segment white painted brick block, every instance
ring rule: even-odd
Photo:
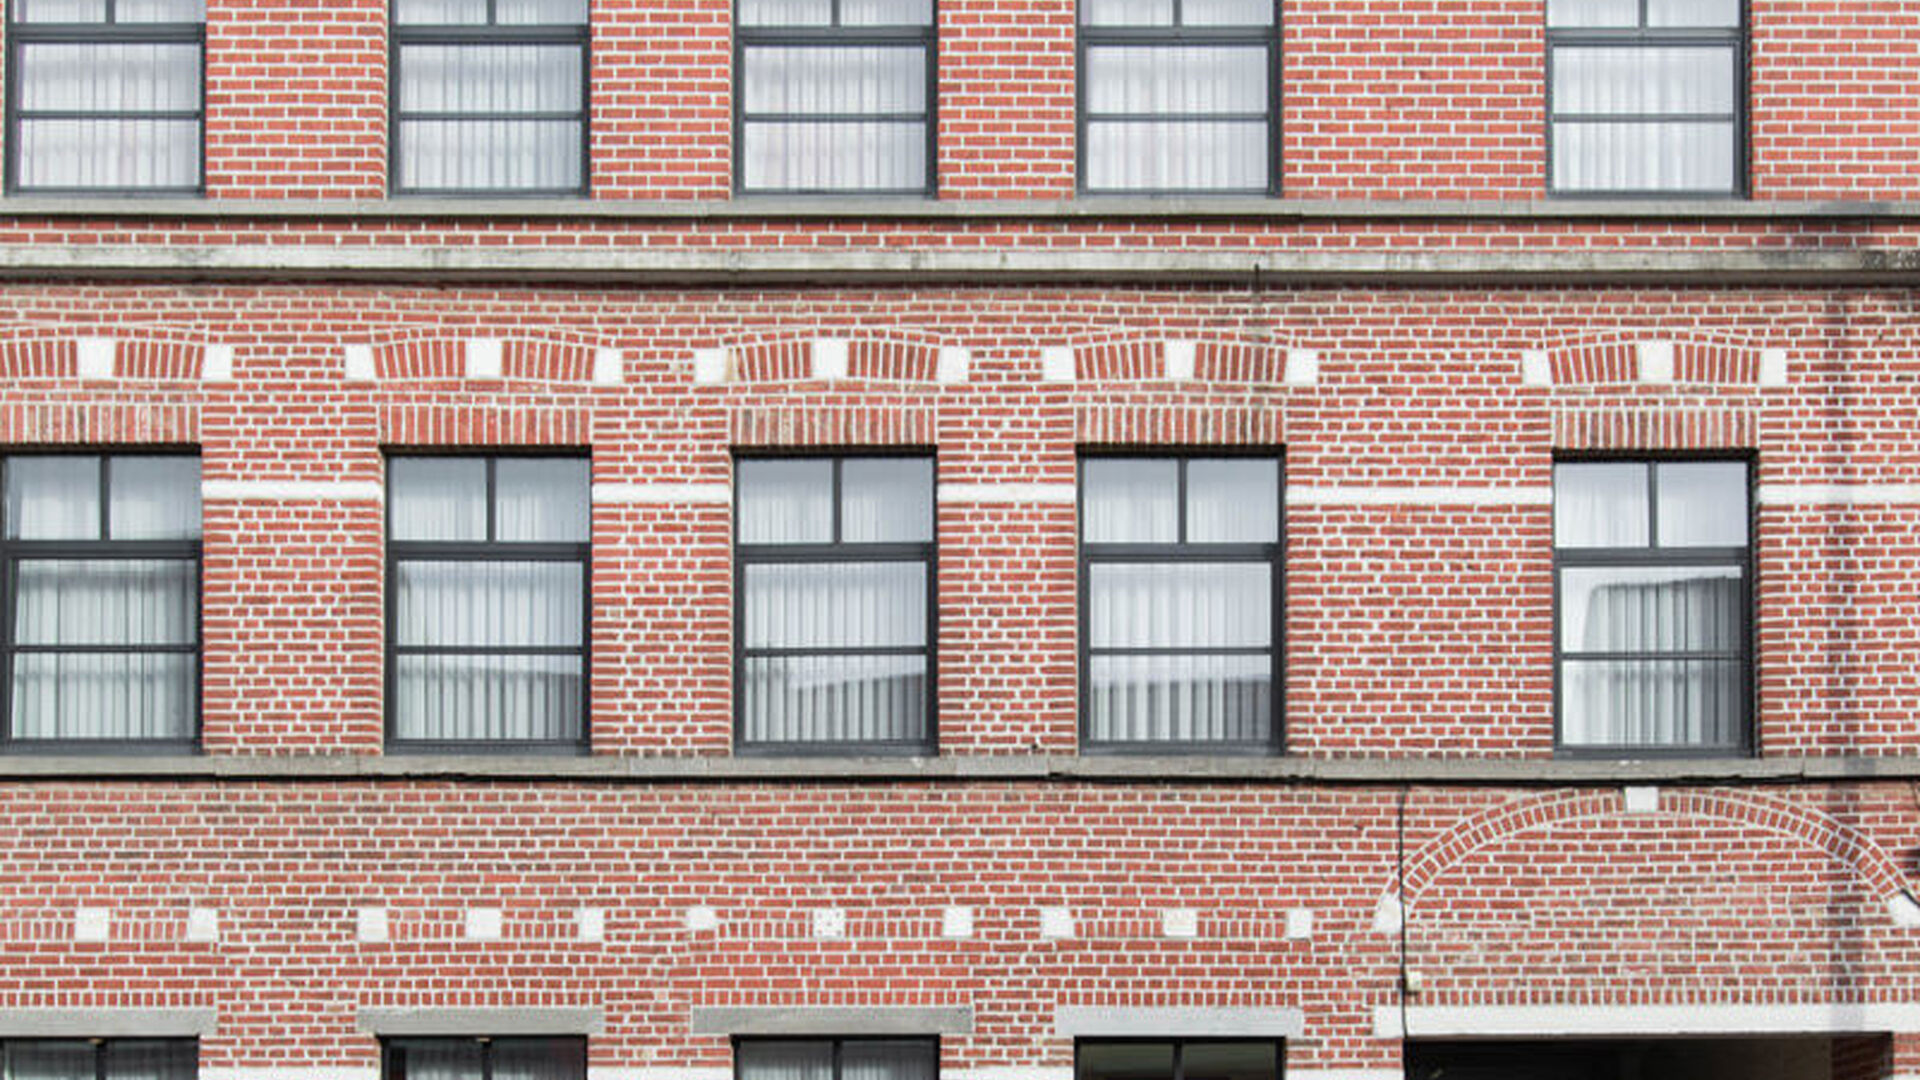
[[[227,344],[211,344],[203,347],[201,378],[203,382],[223,382],[232,381],[235,352],[234,346]]]
[[[1193,909],[1168,909],[1161,912],[1161,932],[1165,938],[1190,939],[1198,937],[1198,913]]]
[[[1630,814],[1656,813],[1660,810],[1661,802],[1659,787],[1642,785],[1632,785],[1623,788],[1623,799],[1626,812]]]
[[[466,342],[465,359],[465,374],[468,379],[482,380],[501,379],[504,373],[504,342],[497,339],[471,339]]]
[[[815,909],[811,914],[811,931],[813,937],[821,939],[837,939],[846,937],[847,924],[845,910],[835,908]]]
[[[575,918],[578,939],[584,942],[600,943],[605,940],[606,918],[603,908],[582,908],[576,909]]]
[[[106,942],[109,938],[112,919],[110,909],[97,907],[82,907],[75,910],[73,930],[74,940],[78,942]]]
[[[1759,386],[1769,388],[1784,387],[1788,385],[1788,357],[1787,350],[1780,348],[1770,348],[1761,351],[1759,366]]]
[[[594,352],[592,371],[592,384],[599,386],[611,386],[620,385],[624,378],[624,356],[620,350],[611,348],[600,348]]]
[[[117,341],[105,338],[81,338],[76,341],[77,375],[83,379],[112,379],[116,373]]]
[[[972,937],[974,932],[974,913],[972,907],[962,906],[949,906],[942,911],[941,936],[948,938],[961,939]]]
[[[377,378],[373,349],[369,344],[349,344],[344,347],[344,371],[346,379],[358,381],[371,381]]]
[[[693,356],[693,378],[696,385],[716,385],[725,383],[729,376],[729,350],[722,348],[695,349]]]
[[[365,907],[358,909],[356,919],[356,939],[361,942],[384,942],[390,939],[390,926],[388,912],[384,907]]]
[[[1072,937],[1075,929],[1074,920],[1071,910],[1064,907],[1044,907],[1039,910],[1039,933],[1042,938],[1053,939],[1063,939]]]
[[[502,910],[495,908],[476,908],[465,911],[464,921],[464,936],[470,940],[498,940],[502,937],[504,920]]]
[[[1303,349],[1291,349],[1287,351],[1283,378],[1286,386],[1311,386],[1317,383],[1320,365],[1320,355],[1317,350]]]
[[[1521,359],[1522,384],[1531,387],[1551,387],[1553,382],[1549,354],[1543,350],[1531,350],[1523,352]]]
[[[1887,909],[1896,926],[1903,928],[1913,928],[1920,927],[1920,903],[1909,893],[1903,890],[1890,895],[1886,902]]]
[[[1076,364],[1074,350],[1068,346],[1051,346],[1041,349],[1041,378],[1043,382],[1060,383],[1074,382],[1076,376]]]
[[[1637,344],[1638,378],[1642,383],[1671,383],[1675,376],[1675,347],[1672,341],[1644,341]]]
[[[1195,375],[1197,359],[1197,342],[1169,340],[1163,343],[1163,357],[1165,369],[1165,378],[1172,380],[1191,380]]]
[[[1395,934],[1402,928],[1403,912],[1402,906],[1398,897],[1391,894],[1382,898],[1377,907],[1373,924],[1373,928],[1376,933]]]
[[[1284,935],[1287,940],[1306,940],[1312,938],[1314,923],[1314,913],[1311,909],[1297,908],[1286,912]]]
[[[847,379],[850,371],[850,343],[847,339],[821,338],[812,340],[810,356],[812,379],[826,381]]]
[[[959,346],[944,346],[939,349],[937,357],[936,378],[938,383],[948,385],[964,383],[968,379],[971,361],[971,353],[969,349]]]
[[[684,924],[689,931],[704,932],[717,930],[719,926],[719,918],[716,910],[706,906],[696,906],[686,909],[684,915]]]
[[[185,930],[185,941],[192,943],[210,943],[219,941],[219,919],[217,911],[207,908],[193,908],[188,911]]]

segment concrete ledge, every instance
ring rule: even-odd
[[[1556,1005],[1408,1006],[1404,1033],[1399,1005],[1381,1005],[1374,1008],[1374,1035],[1379,1038],[1543,1038],[1574,1037],[1813,1035],[1920,1031],[1920,1003],[1606,1005],[1584,1004]]]
[[[1710,286],[1799,285],[1920,285],[1920,249],[1755,249],[1457,251],[1453,250],[1245,251],[1157,248],[1061,250],[1030,246],[961,250],[940,248],[696,250],[629,245],[575,248],[187,243],[156,245],[103,243],[0,245],[0,278],[8,280],[136,279],[286,281],[458,281],[634,285],[790,285],[1107,282],[1162,286],[1190,284],[1331,286],[1386,284],[1451,285],[1649,284]]]
[[[0,1038],[146,1038],[210,1036],[217,1033],[217,1010],[211,1007],[198,1008],[36,1008],[0,1009]]]
[[[757,1036],[920,1035],[970,1034],[973,1030],[972,1007],[963,1006],[883,1007],[692,1006],[688,1024],[692,1033]]]
[[[546,219],[674,221],[804,219],[891,220],[975,220],[1147,218],[1309,220],[1339,219],[1748,220],[1834,219],[1899,221],[1920,219],[1920,201],[1683,199],[1331,200],[1219,196],[1094,196],[1074,198],[1007,200],[944,200],[907,197],[746,197],[694,200],[625,200],[577,198],[477,199],[424,198],[355,200],[34,197],[0,198],[0,216],[55,218],[294,219],[519,220]]]
[[[599,1007],[489,1007],[463,1008],[361,1007],[356,1014],[356,1030],[382,1036],[509,1036],[594,1035],[604,1031],[604,1013]]]
[[[918,757],[695,757],[504,755],[61,755],[0,755],[0,781],[126,780],[335,782],[453,780],[636,784],[781,782],[974,782],[1191,783],[1522,786],[1658,784],[1767,784],[1907,781],[1920,780],[1920,756],[1857,756],[1770,758],[1560,759],[1412,758],[1305,758],[1280,756],[1036,755]]]
[[[1304,1017],[1301,1009],[1290,1007],[1259,1008],[1196,1006],[1157,1007],[1061,1006],[1055,1008],[1055,1033],[1061,1037],[1138,1038],[1161,1036],[1177,1038],[1202,1037],[1299,1038],[1304,1032]]]

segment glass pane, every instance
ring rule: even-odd
[[[487,0],[394,0],[393,17],[395,23],[405,25],[477,25],[486,23]]]
[[[394,1051],[406,1080],[480,1080],[482,1073],[481,1044],[475,1039],[410,1039],[395,1042]]]
[[[198,572],[190,560],[105,560],[27,559],[17,563],[14,640],[24,645],[191,645],[198,640]]]
[[[1099,26],[1169,26],[1173,24],[1173,0],[1080,0],[1081,21],[1084,25]]]
[[[395,565],[394,643],[403,646],[472,647],[578,647],[583,641],[584,626],[582,565],[575,562],[462,562],[406,560]]]
[[[1694,463],[1661,463],[1654,466],[1658,504],[1658,545],[1665,547],[1743,547],[1747,545],[1749,512],[1747,466],[1740,462],[1698,462]]]
[[[24,111],[119,112],[197,112],[201,106],[200,49],[197,44],[133,43],[127,44],[33,43],[20,47],[20,106]]]
[[[1096,562],[1089,567],[1087,626],[1090,646],[1097,648],[1230,647],[1266,647],[1273,635],[1271,569],[1267,563],[1120,563]]]
[[[180,1039],[118,1039],[107,1042],[105,1048],[106,1080],[191,1080],[197,1072],[197,1046],[193,1041]]]
[[[115,20],[120,23],[200,23],[205,21],[205,0],[118,0],[115,9]]]
[[[900,192],[921,190],[928,182],[926,123],[919,121],[891,122],[776,122],[750,121],[742,126],[743,188],[756,191],[851,191]]]
[[[513,114],[581,111],[583,50],[577,45],[468,45],[408,45],[400,48],[399,107],[404,113]]]
[[[925,645],[927,629],[927,567],[921,562],[875,562],[871,563],[789,563],[753,564],[745,567],[744,643],[747,648],[821,648]]]
[[[1273,543],[1279,540],[1279,467],[1277,461],[1254,459],[1198,459],[1188,462],[1188,541]]]
[[[843,116],[926,112],[926,51],[921,47],[860,47],[755,47],[745,50],[742,86],[743,107],[749,114],[835,114]]]
[[[833,502],[832,461],[825,459],[742,459],[737,464],[739,511],[738,541],[742,543],[825,543],[833,541]]]
[[[1639,462],[1591,463],[1557,463],[1554,467],[1554,545],[1561,548],[1647,547],[1651,539],[1648,511],[1648,465]]]
[[[1684,661],[1680,660],[1592,661],[1568,659],[1561,663],[1561,743],[1572,746],[1737,746],[1746,709],[1746,664],[1739,660]]]
[[[1182,1080],[1276,1080],[1278,1073],[1277,1044],[1270,1042],[1191,1042],[1182,1047]]]
[[[134,457],[117,455],[109,460],[109,537],[116,540],[197,539],[201,533],[202,516],[199,459],[181,456]]]
[[[1614,28],[1631,28],[1639,25],[1639,0],[1548,0],[1547,7],[1548,26],[1556,28],[1609,27]]]
[[[13,8],[15,20],[23,22],[83,23],[90,22],[104,22],[106,17],[106,0],[14,0]]]
[[[743,662],[743,739],[750,743],[924,742],[927,736],[925,655],[838,655],[822,656],[750,657]],[[801,1071],[749,1073],[743,1069],[742,1076],[801,1076]]]
[[[388,463],[390,516],[389,539],[399,541],[485,541],[487,537],[487,505],[486,462],[482,458],[392,458]]]
[[[1176,47],[1104,46],[1085,50],[1086,108],[1092,114],[1171,114],[1182,115],[1232,113],[1264,114],[1270,105],[1267,93],[1268,51],[1260,47],[1186,46]]]
[[[1184,0],[1182,7],[1182,22],[1189,26],[1272,26],[1275,20],[1275,0]]]
[[[586,543],[590,535],[590,464],[586,458],[501,458],[495,462],[496,540],[507,542]]]
[[[19,163],[22,189],[192,189],[200,184],[200,122],[194,120],[89,119],[19,121]]]
[[[831,23],[831,0],[737,0],[737,19],[740,26],[825,26]]]
[[[842,463],[842,540],[849,542],[927,542],[933,540],[933,461],[926,458],[849,458]]]
[[[1088,717],[1090,741],[1097,743],[1138,742],[1193,744],[1228,743],[1269,743],[1272,733],[1272,681],[1268,656],[1216,656],[1190,654],[1177,656],[1134,655],[1092,657],[1089,662],[1090,694]]]
[[[585,1080],[585,1041],[578,1038],[527,1039],[495,1039],[493,1045],[492,1080]]]
[[[930,26],[933,21],[932,0],[841,0],[841,24],[848,26]]]
[[[1701,27],[1738,28],[1740,24],[1740,0],[1648,0],[1648,25],[1654,27]]]
[[[802,1041],[755,1041],[742,1041],[736,1048],[736,1062],[740,1080],[832,1080],[832,1047],[828,1040]]]
[[[581,122],[568,120],[403,120],[398,126],[401,186],[416,191],[575,191],[582,187]]]
[[[27,1041],[8,1041],[4,1047],[7,1080],[95,1080],[94,1048],[84,1040],[31,1040]]]
[[[5,522],[7,538],[29,540],[101,539],[99,491],[100,459],[88,456],[60,456],[56,457],[15,457],[5,461]]]
[[[1728,192],[1734,190],[1737,141],[1732,124],[1679,122],[1591,123],[1555,122],[1552,130],[1555,190],[1623,192],[1639,191]]]
[[[1745,586],[1741,568],[1732,566],[1704,567],[1564,567],[1561,571],[1560,612],[1563,650],[1570,652],[1744,652],[1748,636],[1745,621]]]
[[[1736,80],[1733,49],[1727,47],[1557,47],[1553,53],[1553,91],[1555,116],[1582,115],[1628,116],[1646,114],[1720,115],[1733,112]]]
[[[588,24],[588,0],[495,0],[496,23],[503,25],[556,25],[579,26]]]
[[[1170,543],[1178,541],[1178,462],[1168,459],[1086,458],[1081,463],[1083,506],[1082,539],[1087,542],[1135,542]]]
[[[1265,191],[1269,184],[1270,160],[1267,123],[1263,120],[1240,121],[1090,121],[1086,126],[1085,185],[1092,191]]]
[[[580,738],[582,709],[582,658],[576,655],[415,655],[396,656],[392,706],[395,737],[402,740],[447,741],[574,741]],[[410,1068],[408,1080],[417,1080],[418,1074]]]
[[[935,1044],[922,1040],[850,1040],[842,1045],[842,1080],[937,1080],[937,1050]]]
[[[11,733],[15,739],[189,739],[193,736],[196,658],[188,654],[23,653],[15,655]]]

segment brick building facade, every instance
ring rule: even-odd
[[[1694,0],[9,0],[0,243],[0,735],[0,1056],[21,1080],[921,1080],[1386,1080],[1395,1077],[1920,1077],[1920,98],[1920,3]]]

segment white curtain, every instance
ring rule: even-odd
[[[1270,171],[1268,53],[1265,47],[1229,46],[1102,46],[1090,46],[1085,52],[1085,185],[1095,190],[1260,190],[1266,188]],[[1205,119],[1210,114],[1241,114],[1237,119]]]
[[[1684,27],[1691,28],[1734,28],[1740,26],[1740,0],[1649,0],[1647,7],[1647,26],[1654,28]],[[1639,0],[1547,0],[1548,25],[1552,28],[1634,28],[1639,25]]]
[[[1087,585],[1089,668],[1088,737],[1095,742],[1266,742],[1272,735],[1272,677],[1270,651],[1273,621],[1271,567],[1265,563],[1099,563],[1091,565]],[[1257,653],[1203,650],[1258,649]],[[1115,654],[1110,649],[1147,650]]]
[[[745,50],[741,92],[746,119],[743,132],[743,186],[753,190],[902,190],[923,188],[929,175],[926,148],[926,50],[918,45],[907,47],[855,46],[798,47],[750,46]],[[919,119],[808,119],[810,115],[849,117],[910,115]],[[788,119],[755,119],[771,113]]]
[[[400,48],[398,148],[401,185],[412,190],[569,190],[581,186],[583,122],[581,97],[584,54],[581,45],[441,45],[407,44]],[[410,113],[454,114],[452,118],[409,118]],[[575,118],[543,118],[513,114],[576,114]]]
[[[14,666],[12,733],[15,738],[118,739],[183,739],[192,737],[194,653],[190,652],[88,652],[87,647],[193,646],[197,638],[198,573],[192,560],[22,560],[17,565],[15,640],[21,646],[59,646],[61,651],[16,653]]]
[[[492,1080],[582,1080],[585,1070],[584,1042],[578,1038],[522,1039],[496,1039],[492,1045]]]
[[[744,662],[743,734],[746,741],[786,743],[919,742],[927,737],[925,654],[864,654],[856,652],[831,655],[748,656]],[[925,648],[927,624],[927,568],[922,562],[763,563],[746,566],[744,646],[753,649],[857,649],[883,647]]]
[[[1735,187],[1737,146],[1734,123],[1737,69],[1734,50],[1727,46],[1685,46],[1608,47],[1558,46],[1553,52],[1554,184],[1561,190],[1645,191],[1725,191]],[[1633,120],[1636,115],[1662,115],[1658,120]],[[1617,118],[1585,120],[1581,116]]]
[[[115,1039],[98,1048],[86,1040],[28,1040],[7,1042],[5,1050],[5,1074],[9,1080],[95,1080],[100,1057],[104,1056],[106,1080],[191,1080],[197,1070],[197,1044],[192,1039]]]
[[[1745,711],[1744,661],[1737,658],[1686,659],[1658,654],[1714,652],[1745,653],[1744,580],[1739,567],[1566,568],[1561,571],[1561,647],[1568,653],[1627,653],[1637,658],[1564,658],[1561,675],[1561,740],[1568,745],[1637,746],[1724,746],[1737,744]]]
[[[739,1043],[736,1052],[739,1080],[833,1080],[831,1040],[809,1040],[805,1041],[756,1041]]]
[[[849,1040],[842,1045],[840,1080],[936,1080],[938,1068],[937,1055],[930,1044],[922,1041]]]
[[[191,43],[28,43],[19,47],[19,165],[21,186],[59,188],[192,188],[200,182],[200,120],[168,119],[137,115],[170,112],[199,113],[201,106],[201,48]],[[87,116],[101,113],[130,113],[134,116]],[[82,115],[40,116],[49,113]]]

